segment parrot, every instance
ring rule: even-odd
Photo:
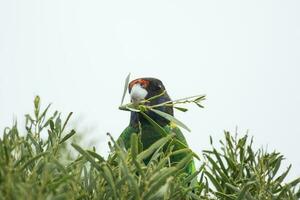
[[[139,78],[131,81],[128,85],[128,89],[131,99],[131,103],[138,103],[144,100],[151,98],[151,100],[149,100],[148,105],[155,105],[171,101],[171,99],[168,94],[166,90],[164,85],[161,80],[154,78]],[[130,120],[129,124],[121,134],[117,141],[123,140],[122,141],[126,149],[130,149],[130,140],[132,134],[140,134],[140,139],[142,146],[144,150],[151,146],[155,142],[163,137],[153,126],[142,114],[137,112],[131,111],[130,116]],[[184,136],[179,127],[177,127],[174,123],[150,110],[144,112],[160,126],[164,129],[167,134],[175,134],[176,139],[188,146],[187,142]],[[189,175],[196,171],[194,161],[192,158],[191,161],[185,166],[184,171]],[[173,106],[161,106],[156,109],[173,116],[174,116]],[[171,164],[175,164],[185,157],[185,153],[182,153],[177,155],[170,158]],[[183,148],[175,144],[173,151]],[[145,164],[148,164],[150,158],[144,160]],[[158,96],[157,98],[152,98],[151,97]]]

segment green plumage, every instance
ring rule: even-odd
[[[151,124],[145,123],[141,125],[141,132],[136,128],[129,126],[123,131],[118,140],[122,139],[124,143],[126,149],[130,149],[130,139],[132,134],[137,133],[141,133],[141,140],[143,147],[143,149],[146,149],[153,144],[153,143],[162,138],[161,134],[156,131]],[[168,124],[163,127],[162,128],[167,132],[165,133],[170,134],[175,133],[175,137],[184,144],[187,145],[187,144],[186,140],[181,131],[177,126]],[[186,173],[190,174],[194,172],[195,172],[195,167],[193,159],[186,167],[185,169]],[[175,156],[171,157],[171,163],[174,164],[180,161],[185,155],[186,154],[182,153]],[[179,145],[175,143],[174,149],[173,151],[183,148]],[[149,162],[150,158],[145,160],[146,165]]]

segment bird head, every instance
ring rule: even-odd
[[[129,83],[128,88],[132,103],[137,103],[141,101],[160,94],[165,91],[165,88],[163,84],[159,79],[153,78],[139,78],[134,80]]]
[[[165,87],[162,82],[158,79],[154,78],[139,78],[130,82],[128,86],[129,93],[131,98],[131,102],[135,104],[148,99],[155,96],[160,95],[156,98],[154,98],[147,102],[145,103],[147,104],[151,106],[151,105],[155,105],[163,103],[171,100],[169,96],[166,91]],[[146,114],[154,120],[160,125],[163,126],[169,123],[169,121],[162,117],[151,111],[147,111]],[[137,126],[139,120],[142,124],[144,123],[148,120],[144,120],[142,116],[139,114],[135,112],[131,112],[131,117],[130,124],[133,126]],[[173,115],[173,107],[169,106],[163,106],[156,108],[159,110],[168,114]]]

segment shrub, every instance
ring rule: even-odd
[[[300,195],[299,186],[300,178],[288,183],[283,182],[291,167],[277,176],[283,157],[280,153],[276,152],[269,153],[261,149],[254,151],[252,145],[252,139],[249,143],[247,135],[240,138],[233,137],[226,131],[220,151],[212,145],[212,149],[204,151],[200,156],[202,165],[194,174],[188,175],[183,172],[184,167],[193,155],[191,149],[180,149],[187,153],[187,157],[175,166],[169,166],[169,160],[170,156],[180,152],[173,152],[171,145],[167,151],[162,151],[162,146],[172,140],[173,135],[162,138],[147,149],[141,150],[137,134],[131,137],[131,147],[127,152],[122,145],[116,144],[112,137],[109,144],[111,152],[107,159],[96,153],[95,147],[85,150],[77,144],[68,142],[77,135],[75,130],[67,131],[67,124],[72,114],[71,112],[64,121],[60,113],[56,111],[48,117],[49,104],[42,112],[40,108],[40,100],[37,96],[34,101],[34,115],[26,115],[25,133],[20,134],[16,123],[10,128],[6,128],[0,140],[0,199],[125,199],[242,199],[299,199]],[[143,159],[151,155],[151,160],[148,165],[144,164]],[[79,155],[74,156],[74,148]]]

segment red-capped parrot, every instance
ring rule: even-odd
[[[134,80],[129,83],[128,88],[132,103],[138,103],[146,99],[159,95],[159,97],[152,99],[148,103],[148,105],[155,105],[170,101],[171,100],[163,84],[159,79],[153,78],[140,78]],[[118,140],[122,139],[126,149],[130,148],[130,141],[132,133],[140,134],[141,142],[144,150],[146,149],[159,139],[163,137],[153,126],[142,114],[137,112],[131,111],[130,122],[128,127],[123,131]],[[187,146],[188,146],[185,138],[180,129],[176,125],[165,118],[149,110],[145,112],[145,113],[165,130],[166,133],[169,134],[175,133],[175,137],[182,143]],[[174,111],[172,106],[163,106],[155,108],[166,113],[173,116]],[[182,153],[175,156],[171,157],[171,164],[174,164],[178,162],[186,156],[186,154]],[[194,161],[192,159],[189,164],[185,167],[185,171],[189,174],[193,173],[195,169]],[[183,148],[182,145],[175,144],[173,151]],[[144,160],[146,165],[149,161],[150,157],[149,159]]]

